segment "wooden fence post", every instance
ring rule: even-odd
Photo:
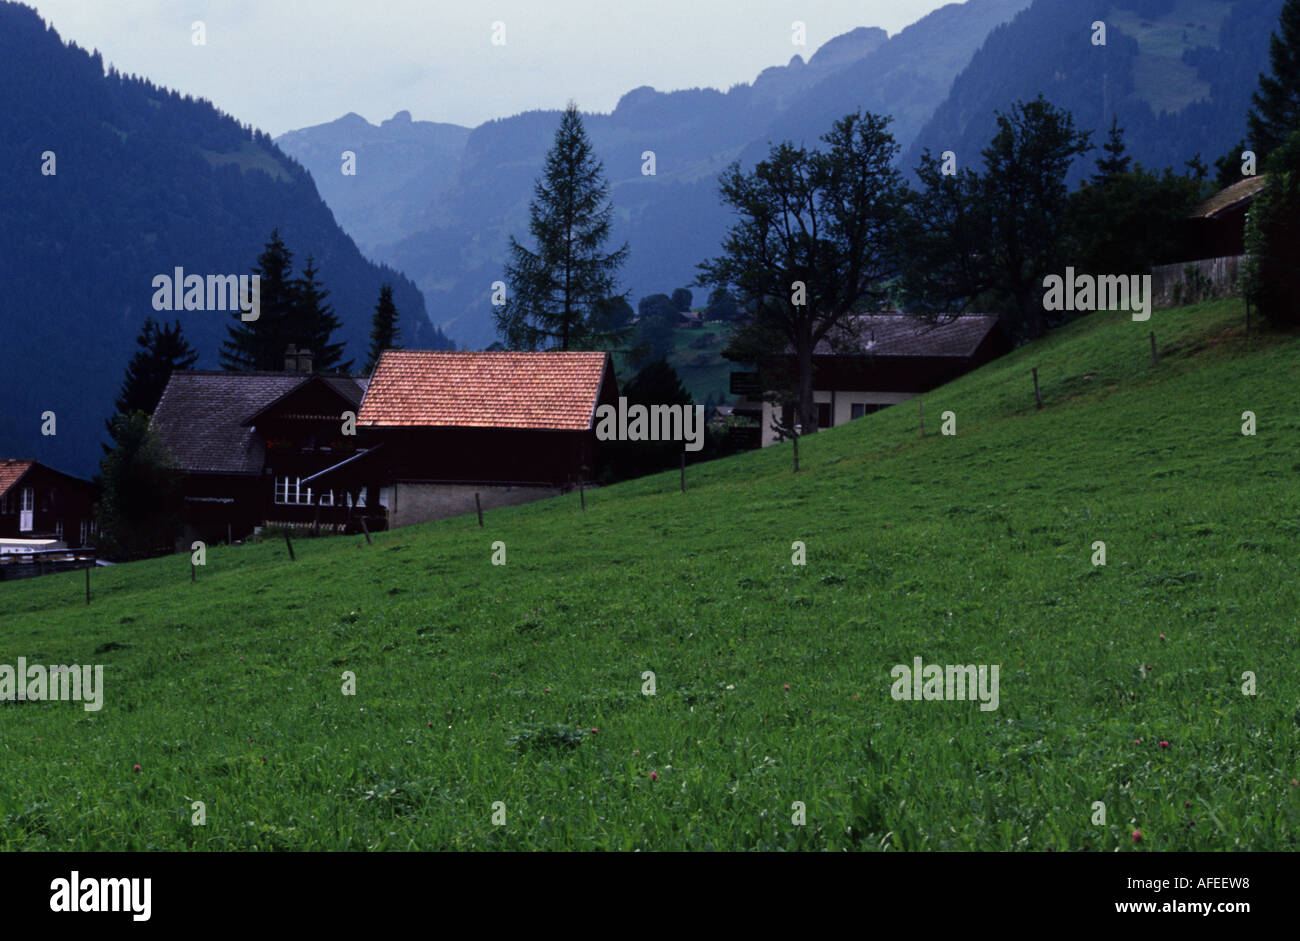
[[[296,561],[296,557],[292,546],[288,528],[284,532],[284,537],[291,561]]]
[[[371,538],[365,516],[363,514],[360,518],[363,531],[368,545],[372,544],[371,542]]]
[[[484,526],[482,509],[480,499],[480,495],[476,491],[475,496],[476,507],[478,518],[478,522],[481,528]]]
[[[582,478],[580,476],[578,483],[578,487],[580,494],[581,509],[585,512],[585,496]]]
[[[1158,366],[1158,357],[1154,332],[1152,330],[1149,335],[1150,339],[1150,343],[1152,360],[1152,366]]]
[[[1043,407],[1039,385],[1038,374],[1038,367],[1033,367],[1032,371],[1036,401],[1036,407],[1041,410]]]
[[[86,604],[89,605],[91,597],[90,584],[90,569],[93,562],[88,562],[85,568],[85,584]]]

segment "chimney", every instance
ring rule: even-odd
[[[290,372],[310,374],[313,370],[313,355],[311,350],[306,348],[298,349],[295,344],[291,344],[286,348],[285,359],[285,371]]]

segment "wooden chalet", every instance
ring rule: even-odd
[[[91,482],[61,472],[33,460],[0,460],[0,552],[14,552],[87,546],[95,532],[93,508],[97,494]]]
[[[845,423],[936,388],[1010,350],[1010,343],[993,315],[971,315],[943,318],[933,324],[897,312],[858,317],[818,343],[813,352],[813,377],[816,426],[803,434]],[[767,447],[781,439],[772,426],[775,415],[773,403],[763,401],[759,377],[756,372],[732,372],[731,393],[739,397],[734,414],[758,421],[743,444]],[[792,348],[768,367],[792,377],[797,376],[797,360]],[[782,421],[792,422],[792,407],[785,407]]]
[[[483,508],[521,503],[557,494],[596,475],[600,445],[595,437],[595,411],[598,405],[617,403],[617,387],[609,357],[605,352],[457,352],[385,350],[373,372],[359,413],[358,426],[368,447],[376,449],[373,467],[382,467],[388,484],[389,525],[398,526],[475,511],[475,494]],[[348,472],[343,466],[325,477]]]
[[[174,372],[153,415],[153,426],[161,442],[183,474],[185,534],[178,542],[187,548],[191,540],[217,541],[243,538],[262,525],[308,526],[338,530],[357,528],[364,514],[371,528],[384,528],[381,479],[368,475],[370,452],[357,434],[349,434],[346,413],[357,414],[365,389],[365,378],[310,373],[310,360],[284,372]],[[348,469],[323,483],[319,473],[342,466]]]

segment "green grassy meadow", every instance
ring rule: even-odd
[[[1285,850],[1300,847],[1300,562],[1300,343],[1294,335],[1245,336],[1239,300],[1161,311],[1139,324],[1122,312],[1093,314],[924,397],[927,437],[919,437],[914,401],[804,439],[797,475],[787,445],[689,468],[685,495],[675,471],[589,493],[584,514],[576,495],[488,514],[483,530],[471,516],[376,535],[299,540],[291,563],[281,541],[211,549],[193,585],[187,555],[96,570],[89,607],[80,572],[0,585],[0,662],[106,664],[104,709],[63,702],[0,703],[0,850],[444,849]],[[977,702],[894,701],[889,670],[918,656],[933,664],[1000,664],[1000,707],[982,712]],[[1036,411],[1029,369],[1039,366],[1045,409]],[[955,413],[956,436],[938,434],[942,411]],[[1147,330],[1155,329],[1162,359],[1151,369]],[[806,543],[807,565],[791,565],[793,541]],[[1240,433],[1245,410],[1257,415],[1258,435]],[[1093,542],[1105,541],[1107,565],[1093,566]],[[344,670],[356,673],[356,695],[342,695]],[[204,801],[207,823],[194,826],[192,801]],[[496,540],[506,544],[506,565],[491,564]],[[643,672],[654,671],[656,695],[643,695]],[[794,801],[806,806],[806,825],[792,824]],[[1255,673],[1257,695],[1242,694],[1245,672]]]

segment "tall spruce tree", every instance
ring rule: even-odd
[[[1252,96],[1253,106],[1247,117],[1253,148],[1261,162],[1287,141],[1291,133],[1300,128],[1300,0],[1285,0],[1279,19],[1279,31],[1272,34],[1269,52],[1272,75],[1259,74],[1259,89]]]
[[[393,302],[391,285],[386,284],[381,287],[380,296],[373,315],[370,336],[370,347],[364,370],[366,374],[372,373],[384,349],[399,349],[400,337],[399,315]]]
[[[294,301],[292,307],[289,342],[312,352],[313,369],[318,372],[340,371],[347,372],[351,370],[354,361],[341,362],[345,344],[329,342],[333,333],[342,326],[326,299],[329,293],[318,280],[314,258],[309,255],[302,273],[293,283]]]
[[[276,229],[272,233],[251,273],[260,277],[259,317],[252,321],[244,321],[240,310],[232,314],[233,322],[228,328],[228,338],[223,342],[218,358],[223,369],[235,371],[276,370],[283,368],[285,350],[291,342],[297,344],[299,340],[292,335],[293,313],[298,291],[292,275],[292,255]]]
[[[529,230],[538,248],[532,252],[510,236],[511,261],[506,269],[509,292],[506,303],[496,312],[497,329],[508,349],[589,349],[620,340],[601,331],[597,322],[601,302],[615,295],[616,274],[628,255],[627,244],[610,253],[602,251],[610,233],[613,209],[607,201],[609,187],[584,128],[577,106],[571,102],[563,115],[530,204]]]

